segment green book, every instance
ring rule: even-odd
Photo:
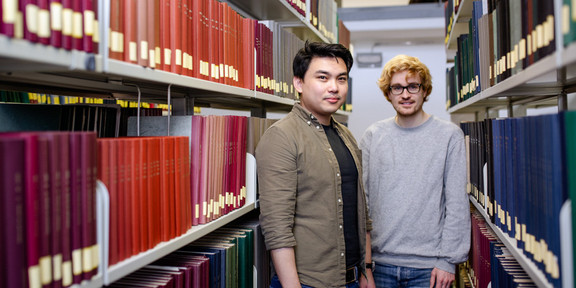
[[[568,111],[564,113],[564,124],[566,155],[566,175],[568,192],[568,196],[572,203],[576,203],[576,111]],[[574,208],[572,208],[572,247],[576,247],[576,212]],[[573,249],[573,262],[576,258],[576,249]],[[576,275],[576,265],[572,265],[573,269],[573,275]]]

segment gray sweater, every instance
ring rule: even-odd
[[[403,128],[397,125],[392,117],[370,125],[359,144],[363,154],[363,178],[373,224],[371,234],[373,259],[378,263],[417,268],[437,268],[454,273],[456,264],[467,260],[470,243],[470,213],[468,196],[466,192],[466,156],[463,132],[458,126],[450,122],[431,116],[425,123],[413,128]]]

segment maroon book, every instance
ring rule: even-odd
[[[72,49],[80,51],[84,51],[84,25],[83,4],[83,0],[72,0],[72,11],[73,15],[72,30]]]
[[[0,20],[0,33],[8,36],[9,37],[15,37],[15,23],[17,18],[18,10],[18,6],[15,1],[10,2],[15,5],[0,5],[0,13],[3,17]]]
[[[94,35],[97,30],[95,29],[96,21],[96,12],[94,8],[97,1],[91,0],[82,0],[81,7],[82,14],[83,18],[83,27],[82,46],[84,51],[90,53],[94,53]]]
[[[21,12],[22,16],[23,34],[23,38],[29,41],[34,42],[38,42],[37,28],[38,22],[32,20],[38,19],[38,11],[37,0],[20,0],[19,3],[19,11]]]
[[[81,227],[82,231],[81,235],[82,265],[83,279],[91,279],[97,272],[98,255],[93,251],[97,251],[97,241],[96,232],[97,228],[96,221],[96,190],[97,168],[96,154],[97,150],[96,141],[96,132],[78,132],[80,135],[80,157],[80,164],[82,168],[81,187],[80,204],[82,208],[81,213]]]
[[[45,45],[49,45],[51,40],[50,9],[49,0],[37,0],[38,13],[37,18],[37,32],[38,42]]]
[[[38,133],[37,143],[38,151],[38,217],[38,238],[40,277],[40,282],[43,287],[50,287],[52,283],[52,265],[51,242],[52,235],[51,224],[52,213],[51,208],[51,191],[50,187],[51,181],[51,174],[50,165],[55,156],[49,151],[52,144],[52,138],[45,133]]]
[[[83,213],[86,209],[83,205],[82,201],[86,192],[83,188],[83,182],[85,181],[86,171],[82,164],[82,136],[78,131],[70,134],[70,181],[70,244],[71,253],[72,275],[72,280],[74,284],[80,283],[83,278],[82,240],[83,232],[83,222],[84,218]]]
[[[0,278],[6,287],[26,287],[27,269],[26,253],[24,208],[25,202],[25,139],[18,137],[8,137],[0,135],[0,188],[3,192],[0,195],[2,200],[0,210],[2,222],[0,228],[1,233],[0,242],[1,254],[3,255],[0,261]]]
[[[70,153],[71,155],[70,144],[70,139],[71,133],[67,132],[63,132],[59,147],[61,152],[59,165],[61,180],[61,202],[60,206],[61,210],[61,236],[60,236],[62,255],[61,265],[62,281],[62,286],[67,287],[73,284],[71,239],[70,236],[72,231],[71,228],[71,186]]]
[[[74,22],[73,18],[74,12],[73,14],[72,0],[61,0],[62,8],[62,48],[68,50],[72,50],[72,35],[73,27],[72,23]]]
[[[62,47],[62,24],[63,26],[62,9],[63,9],[61,0],[50,0],[50,45],[54,47],[58,48]]]

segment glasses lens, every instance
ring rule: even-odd
[[[420,88],[420,85],[418,84],[410,84],[407,88],[408,92],[411,93],[415,93],[419,92]]]
[[[404,89],[404,87],[400,86],[391,86],[390,89],[392,93],[392,94],[397,95],[402,94],[402,93]]]

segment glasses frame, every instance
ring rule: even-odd
[[[402,95],[404,92],[404,90],[408,91],[408,93],[412,94],[416,94],[420,92],[421,90],[422,84],[418,83],[412,83],[407,86],[394,85],[389,87],[390,94],[395,95]],[[413,85],[415,85],[418,87],[417,91],[413,92],[412,93],[409,89],[409,87]],[[393,92],[393,87],[400,88],[400,87],[402,88],[401,92],[397,94]]]

